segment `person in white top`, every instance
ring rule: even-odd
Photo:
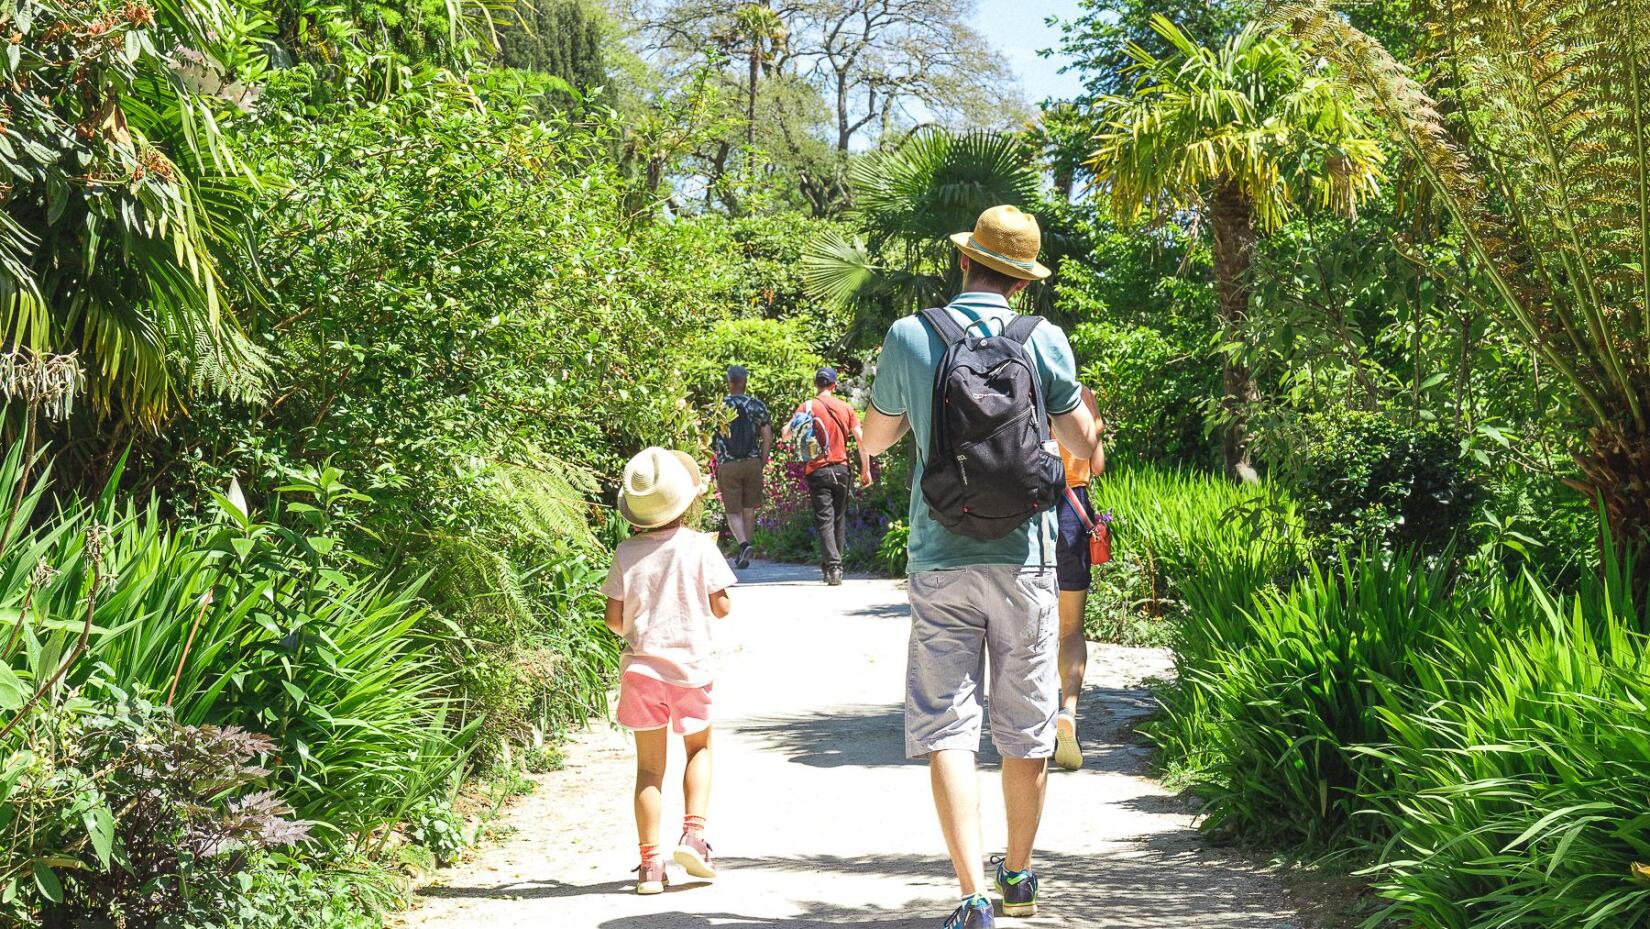
[[[638,752],[634,804],[640,851],[636,892],[644,894],[661,893],[669,882],[658,851],[662,786],[671,729],[683,738],[687,761],[683,783],[686,816],[674,859],[693,876],[712,879],[716,872],[704,834],[711,779],[712,620],[728,616],[732,606],[727,590],[737,582],[711,535],[688,528],[689,513],[706,489],[697,464],[685,453],[650,446],[626,464],[618,509],[638,533],[619,545],[602,590],[607,597],[606,626],[625,639],[616,720],[634,732]]]

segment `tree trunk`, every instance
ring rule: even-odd
[[[1650,432],[1635,429],[1632,417],[1625,412],[1609,427],[1595,425],[1588,433],[1588,452],[1576,458],[1585,479],[1577,487],[1601,506],[1611,534],[1617,545],[1628,544],[1650,545]],[[1639,575],[1641,581],[1650,581],[1650,550],[1640,558]]]
[[[1248,272],[1256,239],[1251,201],[1240,191],[1230,185],[1217,192],[1210,202],[1209,213],[1213,236],[1213,260],[1223,344],[1247,342],[1242,329],[1246,323],[1249,304]],[[1226,419],[1222,439],[1226,467],[1230,476],[1245,483],[1254,483],[1259,478],[1252,464],[1248,423],[1250,408],[1260,397],[1247,359],[1240,350],[1224,352],[1224,396],[1222,406]]]
[[[752,35],[748,80],[747,124],[747,147],[754,146],[754,139],[757,101],[758,83],[761,77],[761,65],[762,41],[759,37]]]

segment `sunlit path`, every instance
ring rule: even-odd
[[[631,754],[622,734],[603,724],[573,741],[566,770],[553,774],[508,817],[517,833],[443,876],[404,924],[427,929],[667,929],[859,926],[935,929],[955,897],[930,801],[926,769],[902,759],[901,707],[907,622],[903,592],[895,581],[851,579],[838,589],[821,586],[815,569],[764,565],[746,572],[721,641],[726,655],[717,690],[721,716],[710,834],[724,872],[715,884],[696,884],[673,868],[671,892],[648,898],[628,893],[635,849],[630,809]],[[1095,649],[1084,706],[1089,766],[1077,774],[1053,773],[1037,864],[1044,877],[1044,914],[1032,920],[1000,920],[1001,926],[1275,929],[1297,926],[1273,881],[1198,841],[1183,804],[1144,776],[1144,753],[1119,735],[1147,706],[1139,681],[1166,668],[1167,656],[1158,650]],[[986,751],[982,787],[987,849],[1004,842],[994,756]],[[680,820],[680,797],[666,800],[666,832]]]

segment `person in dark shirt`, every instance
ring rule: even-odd
[[[723,399],[713,443],[717,459],[716,480],[725,509],[729,529],[739,546],[736,568],[749,568],[756,511],[763,499],[763,473],[771,451],[773,437],[769,410],[763,402],[747,393],[748,373],[744,366],[734,365],[727,369],[728,395]]]

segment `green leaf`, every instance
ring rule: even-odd
[[[0,665],[0,710],[12,711],[21,708],[32,694],[32,690],[23,683],[9,666]]]
[[[111,865],[115,828],[115,823],[111,812],[106,805],[100,805],[86,813],[84,819],[90,841],[102,867],[106,869]]]
[[[50,901],[54,903],[63,903],[63,890],[59,879],[53,871],[41,862],[35,861],[32,866],[33,876],[37,886],[42,894]]]

